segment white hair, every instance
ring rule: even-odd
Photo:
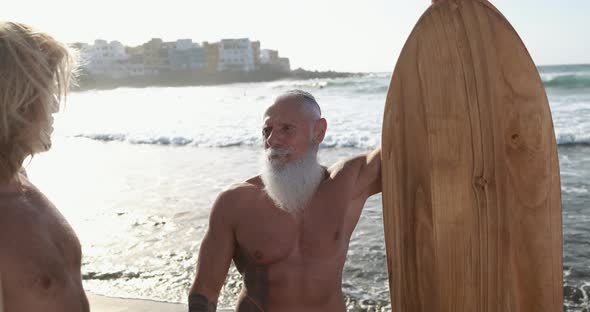
[[[301,104],[302,109],[308,114],[308,116],[314,120],[319,120],[321,117],[321,111],[320,107],[315,98],[311,93],[301,90],[297,89],[293,89],[284,92],[276,98],[275,103],[288,99],[292,99],[293,98],[298,99]]]

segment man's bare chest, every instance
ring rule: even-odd
[[[248,256],[250,262],[265,265],[288,260],[295,261],[301,258],[314,259],[331,258],[346,252],[347,244],[350,234],[346,226],[346,207],[326,206],[320,201],[316,201],[304,210],[295,215],[279,209],[274,206],[260,206],[241,217],[237,226],[235,235],[239,249]]]
[[[14,202],[9,209],[5,209],[6,226],[2,228],[3,235],[2,244],[7,256],[10,255],[11,261],[25,272],[33,276],[47,275],[56,280],[61,280],[64,272],[74,269],[79,269],[81,260],[80,244],[73,230],[57,210],[49,202],[32,197],[24,200]]]

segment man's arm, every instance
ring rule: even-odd
[[[212,312],[216,311],[217,300],[221,289],[225,280],[231,261],[235,244],[232,220],[231,215],[229,211],[233,203],[231,191],[224,191],[218,197],[212,208],[209,220],[209,227],[201,245],[198,258],[195,279],[189,293],[189,312]]]
[[[381,178],[381,147],[380,147],[364,155],[359,156],[357,160],[359,162],[358,167],[358,177],[356,181],[355,193],[355,197],[364,196],[367,198],[382,191]]]
[[[335,180],[345,181],[343,192],[352,196],[350,199],[354,200],[359,199],[365,200],[372,195],[381,192],[381,147],[378,148],[366,154],[363,154],[347,160],[339,162],[330,168],[331,175]]]

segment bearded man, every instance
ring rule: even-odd
[[[350,239],[368,197],[381,191],[381,149],[340,162],[329,168],[322,167],[317,160],[317,152],[326,132],[327,124],[315,99],[311,94],[298,90],[292,90],[280,95],[264,114],[262,130],[264,145],[264,155],[261,175],[232,186],[220,194],[213,205],[209,221],[209,227],[200,247],[195,279],[189,293],[189,312],[215,311],[218,297],[232,260],[244,279],[243,287],[236,306],[237,312],[261,311],[326,312],[346,310],[341,284],[343,269]]]

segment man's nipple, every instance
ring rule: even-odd
[[[334,239],[335,241],[339,240],[340,236],[340,231],[335,231],[334,235]]]
[[[51,289],[54,284],[54,280],[48,275],[47,274],[43,274],[38,277],[37,282],[41,289],[46,290],[47,290]]]
[[[256,260],[261,260],[263,257],[263,253],[261,251],[257,250],[254,252],[254,256]]]

